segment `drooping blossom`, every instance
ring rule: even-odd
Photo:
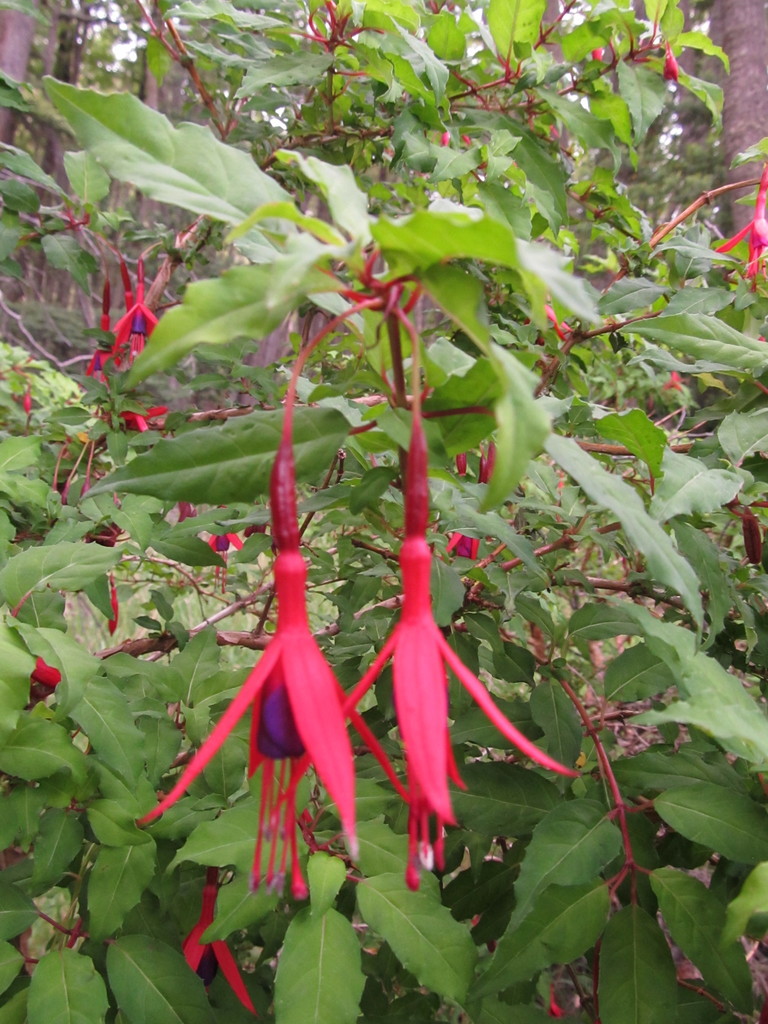
[[[678,371],[671,371],[668,380],[662,385],[662,390],[671,390],[682,391],[684,387],[683,380]]]
[[[108,622],[108,627],[110,635],[114,634],[117,628],[119,619],[119,604],[116,586],[114,576],[110,574],[109,581],[110,604],[112,615]]]
[[[353,707],[374,682],[386,662],[392,658],[395,711],[404,746],[409,797],[409,855],[405,880],[412,890],[418,887],[420,866],[443,865],[443,825],[455,822],[447,780],[463,786],[452,754],[448,726],[448,693],[446,668],[450,668],[497,729],[520,752],[546,768],[572,777],[579,774],[547,755],[515,728],[496,706],[484,685],[462,662],[449,645],[433,617],[430,588],[432,553],[426,539],[429,503],[426,441],[419,416],[414,414],[406,474],[405,537],[399,556],[403,587],[403,601],[400,619],[376,659],[347,699],[346,708]],[[436,840],[433,848],[430,827],[432,817],[436,822]]]
[[[480,543],[479,538],[473,538],[459,532],[453,532],[450,537],[446,550],[449,554],[454,551],[457,556],[476,560],[478,556]],[[490,479],[495,461],[495,454],[496,450],[494,442],[490,442],[487,450],[481,454],[478,475],[478,482],[487,484]],[[457,470],[460,476],[466,475],[467,466],[466,453],[456,456]]]
[[[240,551],[243,546],[243,541],[236,533],[214,534],[209,538],[208,543],[211,548],[225,563],[223,567],[217,565],[214,570],[215,579],[220,583],[222,591],[226,590],[227,574],[227,557],[230,546]]]
[[[262,768],[261,801],[251,884],[254,889],[263,881],[270,890],[282,890],[287,871],[290,875],[292,893],[297,900],[308,894],[298,861],[296,838],[296,794],[299,783],[312,763],[336,805],[352,856],[356,856],[354,776],[353,756],[342,707],[344,693],[309,628],[306,604],[306,565],[301,553],[296,507],[295,475],[290,433],[286,429],[272,468],[270,498],[273,537],[278,551],[274,566],[275,597],[278,611],[276,631],[257,665],[170,792],[139,823],[148,823],[173,805],[205,768],[243,716],[251,711],[249,777]],[[394,783],[399,784],[380,747],[359,714],[351,709],[346,714]],[[282,840],[282,854],[277,861],[278,838]],[[265,866],[265,845],[270,847]]]
[[[763,170],[758,190],[753,218],[738,232],[731,238],[717,246],[715,251],[726,253],[730,251],[744,239],[748,238],[749,250],[745,272],[745,276],[755,278],[761,269],[763,256],[768,248],[768,220],[766,220],[766,200],[768,196],[768,163]]]
[[[60,670],[55,667],[50,665],[41,657],[37,657],[35,667],[30,676],[31,681],[52,690],[58,685],[62,677]]]
[[[665,58],[663,68],[663,77],[667,80],[677,82],[679,81],[679,66],[671,47],[670,42],[665,42]]]
[[[102,383],[107,383],[106,366],[112,355],[112,348],[96,348],[86,369],[86,376],[90,376]],[[100,323],[101,331],[107,334],[110,330],[111,289],[109,279],[104,282],[102,297],[102,309]]]
[[[165,415],[168,411],[168,406],[156,406],[145,410],[143,414],[132,411],[124,411],[120,413],[120,417],[124,422],[127,429],[139,432],[145,432],[157,425],[152,422],[159,417]]]
[[[219,885],[217,868],[209,867],[206,872],[206,881],[203,889],[201,914],[197,922],[183,942],[182,949],[185,958],[190,967],[201,977],[207,990],[220,968],[231,988],[244,1007],[253,1013],[257,1012],[248,993],[233,955],[225,941],[217,940],[207,943],[201,941],[204,933],[214,920],[215,908]]]
[[[136,298],[134,303],[132,292],[126,286],[126,303],[129,307],[126,314],[115,323],[115,342],[113,352],[114,361],[118,367],[125,361],[129,366],[145,347],[147,339],[159,321],[144,301],[144,269],[143,260],[139,259],[137,266],[137,279]],[[121,270],[125,284],[127,271],[122,263]]]

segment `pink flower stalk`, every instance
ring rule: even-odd
[[[260,813],[251,883],[255,890],[263,878],[269,890],[281,890],[289,870],[293,897],[306,898],[307,888],[298,863],[296,837],[296,788],[312,763],[336,805],[352,856],[356,856],[354,777],[353,753],[345,727],[344,692],[310,632],[306,606],[306,566],[299,547],[294,468],[290,429],[286,428],[273,466],[270,493],[273,535],[278,551],[274,566],[275,594],[278,609],[277,630],[257,665],[170,792],[138,824],[149,823],[174,804],[204,769],[246,712],[251,710],[249,777],[263,766]],[[359,714],[350,709],[346,714],[396,786],[400,786],[382,750]],[[271,844],[265,871],[262,867],[265,841]],[[283,839],[282,854],[277,864],[277,838]]]
[[[218,889],[218,869],[210,866],[206,872],[206,882],[203,890],[201,914],[197,922],[184,941],[182,947],[185,959],[194,972],[201,977],[207,989],[214,979],[220,967],[228,983],[244,1007],[253,1013],[257,1014],[232,953],[224,940],[217,940],[207,943],[201,941],[202,935],[213,922]]]
[[[744,276],[755,278],[761,268],[761,261],[768,247],[768,220],[766,220],[766,199],[768,195],[768,163],[763,170],[758,190],[755,206],[755,212],[752,220],[734,236],[717,246],[715,251],[727,253],[745,238],[749,238],[749,252]]]
[[[679,66],[671,47],[670,42],[665,42],[665,58],[663,68],[663,75],[664,79],[676,82],[679,82]]]
[[[461,661],[442,635],[432,615],[430,585],[432,554],[426,539],[429,503],[426,442],[420,418],[414,414],[406,477],[405,536],[399,558],[403,583],[403,602],[400,620],[376,659],[347,699],[345,708],[352,708],[373,683],[388,659],[392,658],[395,708],[405,751],[409,799],[409,856],[405,878],[410,889],[418,888],[420,867],[443,866],[443,825],[455,823],[448,786],[448,778],[463,787],[452,753],[448,728],[448,694],[446,668],[450,668],[490,720],[512,745],[542,766],[570,777],[579,775],[547,755],[515,728],[496,706],[484,685]],[[434,816],[438,828],[433,851],[429,820]]]

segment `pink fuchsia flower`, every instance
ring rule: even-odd
[[[50,665],[41,657],[37,657],[35,667],[30,676],[31,681],[52,690],[58,685],[62,677],[60,670]]]
[[[676,371],[671,371],[669,378],[662,387],[662,390],[672,390],[683,391],[684,387],[683,380],[680,374]]]
[[[139,259],[137,267],[137,286],[135,303],[127,279],[127,271],[123,263],[121,267],[126,291],[126,303],[129,307],[126,314],[115,323],[115,341],[113,355],[117,367],[125,360],[129,366],[145,347],[147,340],[159,320],[144,302],[144,269],[143,260]]]
[[[232,953],[224,940],[217,940],[207,943],[201,941],[202,935],[213,922],[218,891],[218,869],[210,866],[206,872],[206,882],[203,890],[202,907],[199,919],[184,941],[182,947],[183,954],[188,964],[202,979],[207,989],[214,979],[220,967],[231,988],[244,1007],[253,1013],[257,1014]]]
[[[665,58],[663,68],[663,75],[664,79],[676,82],[679,82],[679,66],[671,47],[670,42],[665,42]]]
[[[167,406],[158,406],[146,410],[144,415],[131,411],[125,411],[120,413],[120,417],[124,422],[127,429],[139,432],[145,432],[151,428],[158,425],[151,422],[169,411]]]
[[[448,787],[448,778],[463,786],[453,758],[448,729],[448,692],[446,668],[450,668],[494,725],[514,747],[540,765],[565,775],[575,776],[579,773],[560,764],[541,750],[514,727],[498,709],[482,682],[464,665],[446,641],[432,614],[430,586],[432,554],[425,537],[428,519],[427,448],[419,416],[414,416],[407,466],[405,511],[406,535],[399,556],[403,585],[403,602],[400,620],[376,659],[347,700],[345,707],[354,707],[391,657],[393,664],[394,698],[398,723],[404,746],[409,796],[409,856],[405,881],[413,890],[418,887],[420,866],[431,868],[433,861],[443,866],[443,825],[455,822]],[[437,836],[433,851],[430,829],[431,818],[436,818]]]
[[[110,603],[112,615],[108,622],[108,627],[110,635],[114,634],[117,628],[119,619],[119,602],[114,578],[111,574],[109,580]]]
[[[107,365],[111,357],[111,351],[100,349],[96,349],[91,357],[84,375],[92,377],[102,383],[106,383],[107,379],[106,370]]]
[[[458,532],[455,532],[451,534],[446,550],[449,553],[454,551],[457,556],[476,560],[478,556],[480,541],[478,538],[473,538]]]
[[[261,803],[251,883],[255,889],[263,879],[269,889],[280,890],[289,870],[292,894],[299,900],[308,894],[298,861],[296,839],[296,790],[304,774],[312,763],[335,803],[353,858],[356,854],[353,750],[345,727],[344,692],[310,632],[306,604],[306,566],[299,548],[294,469],[290,435],[284,436],[272,469],[271,486],[272,531],[278,551],[274,567],[277,627],[267,649],[211,733],[169,793],[138,824],[149,823],[174,804],[209,763],[246,712],[251,711],[249,776],[262,767]],[[352,704],[347,716],[395,785],[400,786],[381,748]],[[265,870],[262,865],[265,841],[272,842]],[[282,854],[278,865],[276,838],[283,838]]]
[[[216,565],[214,572],[217,581],[220,582],[222,591],[226,590],[227,574],[227,569],[226,565],[228,552],[231,546],[237,550],[241,550],[243,546],[243,542],[237,534],[233,533],[228,533],[221,535],[213,535],[209,538],[208,543],[212,550],[218,554],[225,563],[223,567]]]
[[[766,220],[766,199],[768,195],[768,163],[763,170],[757,194],[753,219],[731,238],[717,246],[715,251],[727,253],[743,240],[748,237],[749,248],[745,276],[755,278],[761,268],[762,259],[768,247],[768,220]]]

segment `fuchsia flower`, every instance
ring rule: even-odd
[[[32,682],[38,684],[51,690],[55,688],[61,680],[62,676],[60,671],[46,662],[41,657],[37,657],[35,667],[30,676]]]
[[[671,47],[670,42],[665,42],[665,58],[663,68],[663,75],[664,79],[676,82],[679,82],[679,66]]]
[[[684,387],[681,375],[676,371],[671,371],[669,378],[662,387],[662,390],[673,390],[682,391]]]
[[[115,325],[115,344],[113,350],[113,356],[117,367],[126,359],[129,366],[144,348],[147,339],[158,322],[157,316],[144,304],[144,269],[143,260],[139,259],[137,266],[137,285],[135,303],[127,277],[127,271],[124,264],[121,264],[126,295],[126,303],[129,307],[126,313]]]
[[[213,922],[218,889],[218,869],[210,866],[206,872],[206,882],[203,890],[201,914],[197,922],[184,941],[182,947],[185,959],[189,965],[202,979],[207,989],[214,979],[219,966],[230,986],[244,1007],[253,1013],[257,1013],[246,988],[232,953],[224,940],[217,940],[207,943],[201,941],[202,935]]]
[[[214,570],[214,574],[217,581],[220,582],[222,591],[226,591],[227,577],[227,557],[230,546],[240,551],[243,546],[243,542],[237,534],[233,533],[227,533],[222,535],[213,535],[208,539],[208,543],[212,550],[219,555],[226,565],[222,566],[216,566]]]
[[[442,635],[432,615],[430,585],[432,554],[425,537],[428,519],[427,447],[419,416],[414,414],[406,477],[405,518],[406,535],[399,555],[404,594],[400,621],[365,675],[347,699],[345,708],[352,708],[370,687],[389,658],[393,660],[394,699],[399,728],[404,743],[409,794],[409,858],[405,877],[410,889],[418,888],[420,865],[431,869],[434,859],[440,867],[443,862],[442,826],[455,822],[448,787],[448,778],[463,786],[452,755],[448,727],[448,695],[446,667],[450,668],[497,729],[522,753],[546,768],[572,777],[579,774],[557,762],[519,732],[496,706],[484,685],[461,661]],[[434,853],[430,834],[430,818],[436,818],[437,832]]]
[[[110,604],[112,612],[112,616],[108,621],[108,627],[110,635],[114,634],[117,628],[119,619],[119,603],[114,576],[110,575],[109,581]]]
[[[761,261],[768,247],[768,220],[766,220],[766,199],[768,195],[768,163],[763,170],[758,190],[755,206],[755,212],[752,220],[734,236],[717,246],[715,251],[727,253],[745,238],[749,238],[749,248],[748,259],[745,271],[745,276],[755,278],[761,268]]]
[[[312,763],[336,805],[352,856],[356,856],[354,777],[353,755],[342,708],[344,693],[309,629],[305,594],[307,569],[299,547],[294,466],[288,415],[283,437],[272,469],[270,495],[273,535],[278,552],[274,565],[275,593],[278,610],[277,629],[268,647],[213,730],[171,790],[138,824],[149,823],[174,804],[202,771],[246,712],[251,711],[249,775],[263,768],[259,822],[251,881],[252,888],[257,888],[263,877],[269,889],[280,890],[289,869],[293,897],[306,898],[307,888],[298,863],[296,839],[296,790],[306,770]],[[351,710],[346,714],[392,780],[402,790],[378,743],[357,712]],[[265,872],[262,868],[264,841],[272,843]],[[279,866],[276,838],[284,840]]]
[[[478,556],[480,543],[480,539],[470,537],[459,532],[451,533],[451,535],[446,549],[447,553],[455,552],[457,556],[476,560]],[[494,466],[496,449],[494,443],[490,442],[487,453],[481,453],[478,477],[479,483],[488,483]],[[465,476],[467,469],[467,461],[465,452],[456,457],[457,472],[461,476]]]

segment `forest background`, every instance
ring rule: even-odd
[[[766,517],[768,24],[763,0],[371,0],[298,3],[207,0],[159,3],[0,2],[0,598],[0,1024],[70,1021],[166,1024],[273,1019],[279,1024],[576,1021],[609,1024],[768,1022],[765,930],[768,911]],[[409,553],[418,534],[432,600],[418,600]],[[279,568],[295,541],[309,573],[298,589]],[[299,491],[294,491],[282,437],[293,442]],[[420,644],[407,640],[408,613],[417,619]],[[343,787],[355,769],[355,801]]]

